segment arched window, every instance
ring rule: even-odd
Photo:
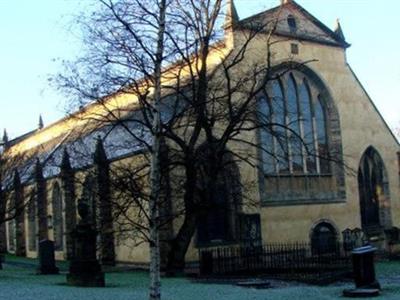
[[[321,222],[314,228],[312,233],[311,240],[311,246],[313,253],[318,254],[323,254],[334,253],[338,249],[337,244],[337,233],[335,229],[332,225],[327,222]]]
[[[378,151],[374,147],[370,146],[366,150],[362,156],[358,171],[358,180],[360,204],[361,222],[363,230],[367,233],[373,233],[376,228],[389,228],[392,226],[389,184],[387,173],[385,165]]]
[[[63,251],[64,227],[62,198],[61,190],[59,184],[56,182],[53,187],[52,196],[53,218],[54,238],[54,242],[55,250],[58,251]]]
[[[36,251],[37,249],[37,232],[36,213],[37,215],[36,206],[36,201],[34,194],[30,197],[30,199],[28,205],[28,247],[29,251]]]
[[[261,140],[264,150],[267,155],[263,155],[264,172],[271,175],[304,174],[330,174],[326,119],[323,104],[323,102],[317,88],[310,84],[306,77],[299,72],[292,72],[287,75],[283,76],[282,81],[278,80],[273,81],[267,89],[267,95],[261,98],[259,108],[261,122],[271,122],[277,124],[272,127],[262,125]],[[271,105],[267,99],[272,99],[272,105]]]
[[[316,74],[304,66],[277,74],[277,78],[268,82],[263,91],[258,97],[258,111],[257,120],[259,128],[260,148],[260,179],[264,179],[260,185],[262,201],[276,205],[285,202],[285,204],[296,203],[318,203],[330,201],[345,201],[345,195],[344,174],[343,165],[339,163],[342,159],[342,154],[339,115],[326,87]]]

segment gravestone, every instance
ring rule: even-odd
[[[58,274],[60,270],[56,267],[55,262],[55,257],[54,242],[50,240],[43,240],[39,242],[39,265],[38,274],[46,275],[49,274]]]
[[[99,263],[96,256],[96,243],[97,231],[93,229],[89,219],[89,211],[88,204],[80,199],[78,206],[78,212],[81,218],[80,222],[72,232],[71,234],[71,238],[73,242],[73,246],[72,257],[70,263],[69,272],[67,275],[67,285],[86,287],[105,287],[105,279]]]

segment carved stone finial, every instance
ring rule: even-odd
[[[42,129],[44,126],[43,120],[41,115],[39,115],[38,129]]]
[[[340,21],[338,18],[336,21],[336,25],[334,31],[337,36],[342,40],[345,41],[345,39],[343,31],[341,26]]]
[[[18,188],[19,186],[20,188],[21,183],[20,176],[18,171],[17,168],[14,172],[13,183],[14,189]]]
[[[227,0],[227,4],[225,20],[224,27],[226,29],[232,27],[238,22],[239,22],[239,16],[236,9],[234,2],[234,0]]]
[[[94,163],[100,165],[106,163],[107,163],[107,156],[104,147],[103,142],[100,136],[97,137],[95,152],[94,150]]]
[[[3,137],[2,139],[4,144],[8,143],[9,139],[8,136],[6,128],[5,130],[4,128]]]
[[[60,166],[62,170],[70,170],[71,168],[70,157],[68,152],[66,148],[65,147],[63,152],[61,164]]]

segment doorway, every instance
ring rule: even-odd
[[[375,232],[391,226],[390,203],[390,199],[389,186],[386,169],[383,161],[380,155],[373,147],[369,147],[364,153],[361,159],[358,171],[358,183],[360,202],[361,224],[363,229],[367,234]]]

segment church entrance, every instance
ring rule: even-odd
[[[361,159],[358,171],[358,182],[360,202],[361,222],[363,231],[369,236],[381,233],[383,229],[391,227],[390,204],[389,184],[387,177],[386,169],[380,155],[373,147],[369,147],[364,153]]]

